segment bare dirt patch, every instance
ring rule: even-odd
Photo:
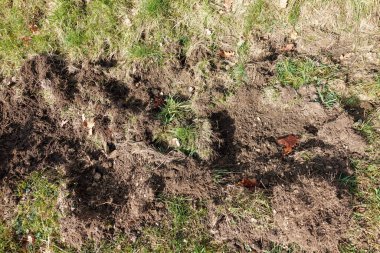
[[[131,83],[125,83],[108,77],[99,66],[69,66],[57,56],[38,56],[27,62],[22,69],[19,77],[0,93],[1,124],[0,129],[0,172],[2,188],[9,203],[17,202],[10,190],[31,171],[48,171],[57,177],[63,176],[67,182],[68,197],[62,206],[65,215],[61,223],[62,237],[67,244],[79,248],[87,238],[98,240],[120,232],[135,236],[145,226],[157,223],[164,219],[167,212],[160,197],[164,195],[183,195],[205,202],[209,211],[210,221],[208,226],[216,241],[240,251],[250,248],[258,251],[267,248],[269,241],[284,244],[296,243],[306,251],[337,251],[339,241],[343,239],[351,216],[350,195],[340,181],[341,176],[352,174],[349,164],[350,159],[362,155],[365,143],[351,127],[353,121],[345,111],[338,109],[327,109],[314,100],[315,92],[311,86],[296,92],[292,89],[277,87],[273,90],[268,84],[273,72],[273,63],[265,59],[248,69],[249,82],[229,98],[229,103],[210,106],[204,103],[212,102],[212,95],[223,93],[222,76],[215,75],[210,93],[195,92],[198,114],[209,117],[215,137],[214,148],[216,155],[208,161],[186,156],[174,150],[164,154],[158,151],[153,144],[152,131],[159,123],[154,114],[154,98],[161,92],[168,96],[172,87],[165,85],[175,80],[184,97],[190,98],[194,95],[189,89],[190,80],[200,81],[189,65],[193,59],[178,59],[184,62],[181,68],[168,70],[163,76],[155,69],[136,70],[131,75]],[[257,179],[259,183],[258,191],[270,199],[272,223],[260,226],[256,218],[242,216],[239,220],[231,223],[232,215],[218,211],[225,203],[231,188],[239,188],[236,184],[245,176]],[[276,138],[290,134],[300,135],[300,143],[290,155],[284,156]],[[1,205],[2,218],[11,217],[13,211],[10,205]],[[226,173],[221,184],[215,181],[215,174],[222,168]],[[215,59],[215,67],[212,63],[209,70],[211,77],[222,60]],[[244,190],[241,194],[250,194]]]

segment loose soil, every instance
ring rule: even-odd
[[[109,77],[105,68],[94,64],[71,66],[57,56],[37,56],[27,62],[19,74],[0,91],[0,172],[2,196],[0,207],[2,220],[12,217],[18,199],[14,197],[14,189],[19,182],[33,171],[44,171],[56,177],[64,177],[67,181],[66,190],[68,197],[59,204],[65,215],[61,222],[63,241],[78,249],[89,237],[96,241],[122,232],[137,238],[142,227],[158,223],[164,219],[167,212],[160,196],[167,195],[183,195],[206,202],[210,217],[208,226],[216,241],[230,246],[232,251],[246,251],[246,245],[259,252],[267,248],[270,242],[285,244],[295,243],[308,252],[337,252],[339,242],[345,238],[352,212],[350,192],[340,183],[340,178],[351,174],[350,159],[364,155],[365,142],[353,129],[353,118],[340,108],[326,109],[316,100],[314,87],[302,87],[298,93],[289,88],[278,87],[274,89],[269,85],[277,55],[265,56],[247,69],[249,81],[224,103],[214,103],[213,98],[222,94],[226,85],[219,74],[225,63],[218,58],[210,71],[209,92],[188,90],[197,81],[192,66],[204,53],[198,52],[186,59],[180,58],[172,67],[163,70],[157,67],[142,68],[136,65],[127,83]],[[164,154],[154,147],[152,134],[159,123],[155,115],[154,98],[161,93],[169,95],[174,79],[181,97],[193,98],[197,114],[210,120],[215,136],[214,146],[215,156],[205,162],[174,151]],[[232,187],[244,193],[249,191],[236,185],[243,177],[256,178],[259,183],[258,190],[269,196],[272,208],[273,223],[260,227],[255,220],[244,218],[233,224],[227,214],[220,215],[216,210],[222,206]],[[293,133],[301,137],[300,143],[289,156],[284,156],[276,139]],[[221,184],[215,181],[215,172],[221,169],[228,171]],[[94,126],[89,136],[92,121]]]

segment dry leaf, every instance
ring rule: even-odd
[[[33,33],[31,34],[38,34],[39,33],[39,29],[37,25],[33,24],[30,24],[29,26],[29,30]]]
[[[283,146],[283,154],[286,155],[287,155],[292,152],[293,148],[298,145],[299,141],[299,137],[295,135],[292,134],[278,139],[277,142],[277,143]]]
[[[236,54],[232,51],[219,50],[219,53],[218,53],[221,58],[230,58],[234,56]]]
[[[282,52],[286,52],[293,51],[295,49],[295,45],[294,43],[290,43],[280,48],[281,53]]]
[[[258,186],[258,181],[254,178],[248,178],[246,177],[242,179],[237,185],[242,186],[249,189],[253,189]]]
[[[30,36],[25,36],[21,38],[22,41],[25,46],[29,46],[30,42],[32,39]]]
[[[226,11],[229,12],[231,11],[232,7],[233,0],[224,0],[224,2],[223,6],[224,6]]]

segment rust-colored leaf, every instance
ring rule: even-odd
[[[234,56],[236,54],[232,51],[219,50],[219,51],[218,55],[222,58],[230,58]]]
[[[238,186],[242,186],[249,189],[253,189],[258,186],[258,182],[257,179],[253,178],[250,178],[246,177],[241,180],[241,181],[237,183]]]
[[[299,142],[299,136],[291,134],[292,135],[290,135],[277,139],[277,143],[283,146],[283,154],[286,155],[290,154],[295,146],[297,146]]]
[[[22,41],[25,46],[29,46],[30,42],[32,39],[30,36],[25,36],[21,38]]]
[[[38,26],[34,24],[30,24],[29,26],[29,30],[33,33],[31,34],[38,34],[39,30],[39,27]]]

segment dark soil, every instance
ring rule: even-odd
[[[310,87],[303,88],[297,93],[291,89],[279,88],[279,98],[273,99],[264,92],[272,71],[273,64],[265,59],[248,70],[250,81],[235,94],[226,105],[209,106],[211,95],[220,93],[218,87],[223,86],[222,78],[215,75],[212,92],[208,94],[196,91],[198,113],[209,118],[216,136],[221,141],[216,141],[214,148],[217,155],[209,161],[201,161],[173,151],[164,155],[154,148],[151,132],[158,123],[152,112],[155,93],[170,94],[170,87],[165,85],[173,80],[180,84],[181,96],[190,97],[187,84],[194,78],[189,66],[194,59],[179,59],[181,68],[172,68],[162,72],[155,69],[137,69],[131,75],[131,83],[125,83],[108,77],[98,65],[68,67],[58,56],[38,56],[27,62],[14,82],[0,91],[0,168],[1,188],[7,199],[2,201],[0,218],[10,217],[14,211],[12,205],[17,202],[12,193],[17,183],[33,171],[48,171],[52,174],[67,179],[68,200],[62,204],[65,214],[62,224],[62,232],[65,242],[77,248],[88,238],[96,240],[121,232],[134,235],[144,226],[156,223],[165,218],[166,211],[159,195],[182,195],[204,200],[213,216],[212,210],[223,204],[227,187],[234,187],[245,176],[255,178],[261,182],[258,191],[263,191],[271,200],[274,224],[269,228],[259,229],[249,220],[241,222],[244,230],[234,228],[225,218],[208,225],[216,240],[233,246],[237,251],[244,251],[244,243],[252,243],[251,247],[259,251],[271,241],[283,244],[296,243],[307,251],[337,252],[338,242],[343,239],[351,216],[350,195],[338,179],[351,173],[349,159],[363,155],[365,143],[352,129],[353,119],[345,111],[338,109],[327,110],[312,98],[316,92]],[[276,143],[277,138],[289,134],[301,135],[301,142],[289,156],[283,156],[281,147]],[[217,184],[212,180],[214,171],[221,168],[230,170],[223,184]],[[54,102],[49,103],[43,94],[50,90],[54,97]],[[94,120],[93,134],[89,136],[88,124]],[[68,108],[74,113],[69,117],[63,115],[62,111]],[[132,126],[129,120],[132,116],[135,120]],[[95,145],[91,140],[95,139],[100,145]]]

